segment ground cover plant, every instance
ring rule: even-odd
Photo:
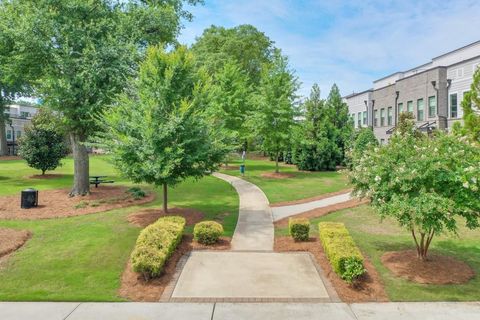
[[[252,160],[248,159],[245,161],[246,169],[244,177],[238,170],[221,170],[221,172],[232,175],[239,176],[261,188],[271,203],[275,203],[303,199],[318,196],[323,194],[345,190],[349,188],[347,177],[343,173],[334,171],[326,172],[306,172],[298,171],[295,166],[280,164],[282,173],[286,173],[292,175],[288,178],[281,179],[269,178],[261,175],[267,172],[272,172],[275,168],[275,162],[264,159],[258,160]],[[241,160],[237,159],[231,162],[232,165],[239,165],[243,163]]]
[[[130,214],[147,208],[151,209],[161,207],[161,198],[159,195],[155,201],[144,205],[117,209],[106,212],[74,217],[31,221],[21,220],[0,220],[0,228],[10,228],[18,230],[28,230],[33,233],[31,239],[18,251],[2,264],[0,271],[0,300],[13,301],[117,301],[125,300],[118,295],[121,276],[139,233],[143,227],[132,225],[127,218]],[[203,213],[205,219],[218,221],[223,224],[226,237],[231,237],[235,228],[238,214],[238,196],[233,188],[226,183],[214,177],[205,177],[197,181],[188,179],[171,190],[170,203],[172,207],[191,208]],[[33,169],[28,167],[23,160],[0,161],[0,196],[15,194],[26,187],[34,186],[41,190],[49,189],[68,188],[71,184],[73,177],[69,174],[73,165],[72,159],[68,158],[63,160],[64,165],[56,170],[51,179],[33,179],[29,177],[37,172]],[[92,174],[108,175],[120,185],[131,184],[119,177],[112,165],[108,156],[91,156]],[[184,229],[186,234],[192,234],[193,225]]]

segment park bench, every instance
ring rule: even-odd
[[[94,184],[97,189],[99,184],[108,183],[114,183],[114,181],[112,180],[106,180],[107,176],[90,176],[90,184]]]

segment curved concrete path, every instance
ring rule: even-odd
[[[262,190],[253,184],[240,178],[220,173],[214,173],[213,175],[218,178],[228,182],[234,187],[239,195],[240,200],[239,209],[239,215],[235,231],[232,240],[231,245],[232,251],[273,251],[274,231],[272,212],[269,206],[269,202]]]
[[[322,199],[304,203],[271,208],[272,210],[273,220],[277,221],[287,217],[295,215],[312,210],[329,206],[349,201],[353,198],[350,193],[346,193]]]

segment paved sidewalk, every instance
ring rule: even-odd
[[[240,201],[238,222],[232,239],[231,246],[232,250],[237,251],[273,251],[274,232],[274,228],[272,215],[268,200],[262,190],[253,184],[240,178],[219,173],[212,174],[218,178],[228,182],[235,188],[239,195]]]
[[[338,303],[197,303],[58,303],[4,302],[0,304],[0,319],[5,320],[120,320],[168,320],[172,319],[181,320],[189,319],[196,320],[238,320],[242,319],[255,320],[273,319],[278,320],[308,320],[312,319],[333,320],[473,320],[480,320],[480,302],[464,303],[449,303],[445,302],[431,303],[358,303],[352,304]]]
[[[271,208],[273,216],[274,221],[277,221],[287,217],[295,215],[315,209],[337,204],[342,203],[348,201],[352,199],[350,193],[343,194],[337,195],[330,197],[305,203],[276,207]]]

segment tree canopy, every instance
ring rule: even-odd
[[[113,154],[114,164],[126,177],[137,183],[143,182],[164,187],[164,210],[167,211],[167,186],[174,186],[188,177],[200,178],[216,168],[223,158],[224,150],[210,133],[210,128],[204,119],[205,109],[203,96],[206,84],[204,77],[195,71],[193,55],[183,46],[167,54],[161,47],[154,46],[148,49],[146,60],[141,64],[138,78],[132,82],[128,91],[120,95],[117,105],[109,110],[105,117],[106,123],[106,133],[99,137],[100,145]]]
[[[460,138],[453,134],[437,132],[431,137],[416,134],[412,122],[405,118],[401,124],[405,130],[395,132],[387,145],[370,149],[356,161],[349,175],[356,195],[369,199],[382,218],[392,217],[403,227],[410,231],[415,242],[419,259],[426,260],[429,247],[434,235],[447,231],[457,233],[457,223],[464,220],[468,228],[479,228],[480,199],[478,195],[480,184],[480,169],[478,165],[480,158],[480,148],[465,138]],[[462,216],[462,220],[456,219]]]
[[[464,127],[464,132],[478,142],[480,142],[480,68],[478,68],[474,74],[473,79],[470,90],[465,94],[462,102],[463,113]]]

